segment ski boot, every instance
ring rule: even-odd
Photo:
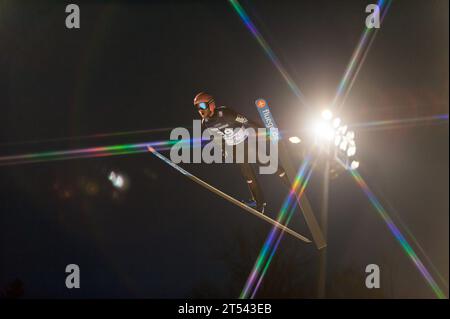
[[[265,209],[266,203],[259,204],[253,199],[251,199],[247,201],[242,201],[244,204],[254,209],[263,214]]]

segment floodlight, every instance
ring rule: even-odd
[[[293,137],[289,137],[289,141],[294,144],[298,144],[302,141],[301,140],[300,138],[296,136],[291,136]]]
[[[347,156],[350,157],[355,155],[356,153],[356,146],[350,146],[347,151]]]
[[[332,119],[333,115],[331,111],[328,109],[324,109],[326,110],[323,110],[321,114],[323,119],[327,120],[327,121]]]
[[[353,170],[357,169],[359,166],[359,162],[357,161],[352,161],[350,165],[350,168]]]
[[[333,128],[337,129],[339,126],[341,122],[340,118],[335,118],[332,123],[333,123],[332,126],[333,124]]]
[[[346,138],[349,140],[353,140],[355,137],[355,133],[352,131],[348,131],[346,135]]]
[[[335,142],[335,146],[339,146],[340,143],[342,138],[340,135],[336,135],[335,137],[334,144]]]
[[[342,126],[338,128],[338,132],[342,135],[346,135],[345,134],[347,130],[347,125],[343,126]]]
[[[325,139],[329,141],[332,141],[336,133],[329,123],[325,121],[319,121],[314,128],[316,136],[322,139]]]

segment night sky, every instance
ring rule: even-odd
[[[76,1],[81,10],[81,30],[69,30],[64,26],[66,1],[0,1],[0,156],[169,139],[170,130],[148,133],[80,139],[74,137],[95,134],[190,126],[197,117],[191,101],[198,91],[209,91],[220,105],[226,105],[254,120],[259,118],[253,102],[262,96],[267,99],[279,127],[294,132],[331,100],[364,28],[366,1],[305,1],[240,1],[309,102],[309,108],[300,102],[227,1],[123,1]],[[137,298],[238,297],[269,230],[270,226],[195,184],[148,153],[99,158],[63,160],[0,167],[0,294],[18,285],[22,298]],[[429,1],[394,1],[377,35],[340,115],[348,124],[449,114],[448,1]],[[448,290],[437,273],[448,283],[449,247],[449,130],[447,122],[356,130],[361,173],[397,224],[406,226],[422,248],[414,248],[448,297]],[[345,173],[330,183],[328,242],[327,298],[432,298],[436,296],[352,178]],[[285,235],[257,297],[316,298],[318,252],[314,247]],[[183,164],[184,168],[239,199],[248,199],[249,193],[237,167],[230,165]],[[260,180],[269,202],[267,212],[274,218],[287,191],[275,176],[264,176]],[[366,264],[377,263],[381,269],[381,289],[367,290],[364,285]],[[306,191],[318,216],[321,197],[321,172],[317,169]],[[81,289],[65,288],[66,264],[77,263],[81,270]],[[128,190],[116,190],[107,177],[112,170],[124,173],[130,182]],[[311,237],[301,217],[298,213],[291,227]]]

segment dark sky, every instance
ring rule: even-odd
[[[255,120],[258,116],[253,101],[261,96],[267,98],[280,128],[294,131],[312,114],[301,104],[227,1],[123,2],[77,1],[81,9],[81,30],[68,30],[64,26],[66,1],[1,1],[0,6],[0,156],[45,151],[169,139],[169,132],[56,142],[13,144],[17,142],[190,125],[196,115],[192,107],[193,96],[203,89],[215,95],[218,104],[227,105]],[[0,289],[6,289],[16,278],[23,283],[24,297],[131,297],[148,298],[177,297],[238,297],[270,227],[193,183],[147,153],[114,157],[72,160],[0,167]],[[394,1],[340,115],[351,123],[448,114],[448,1]],[[361,172],[396,222],[401,219],[448,283],[449,135],[447,122],[440,125],[422,125],[394,129],[357,131]],[[241,2],[312,106],[330,102],[363,29],[366,1],[310,1],[245,1]],[[345,174],[331,182],[328,239],[328,297],[434,298],[433,293],[356,184]],[[317,250],[286,236],[266,277],[260,297],[315,297]],[[248,197],[245,183],[235,166],[192,164],[183,167],[240,199]],[[275,215],[286,191],[276,178],[263,176],[264,188],[269,198],[268,214]],[[379,264],[382,272],[382,290],[372,292],[364,288],[364,268],[369,263]],[[66,290],[64,267],[73,262],[81,267],[81,290]],[[106,177],[111,170],[119,170],[129,177],[130,189],[117,193]],[[320,174],[315,175],[307,192],[317,212],[320,207]],[[448,296],[448,290],[441,282],[422,252],[417,251]],[[303,221],[297,216],[292,227],[309,235]]]

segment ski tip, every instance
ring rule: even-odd
[[[156,151],[152,146],[148,145],[147,144],[147,148],[150,152],[154,153]]]

